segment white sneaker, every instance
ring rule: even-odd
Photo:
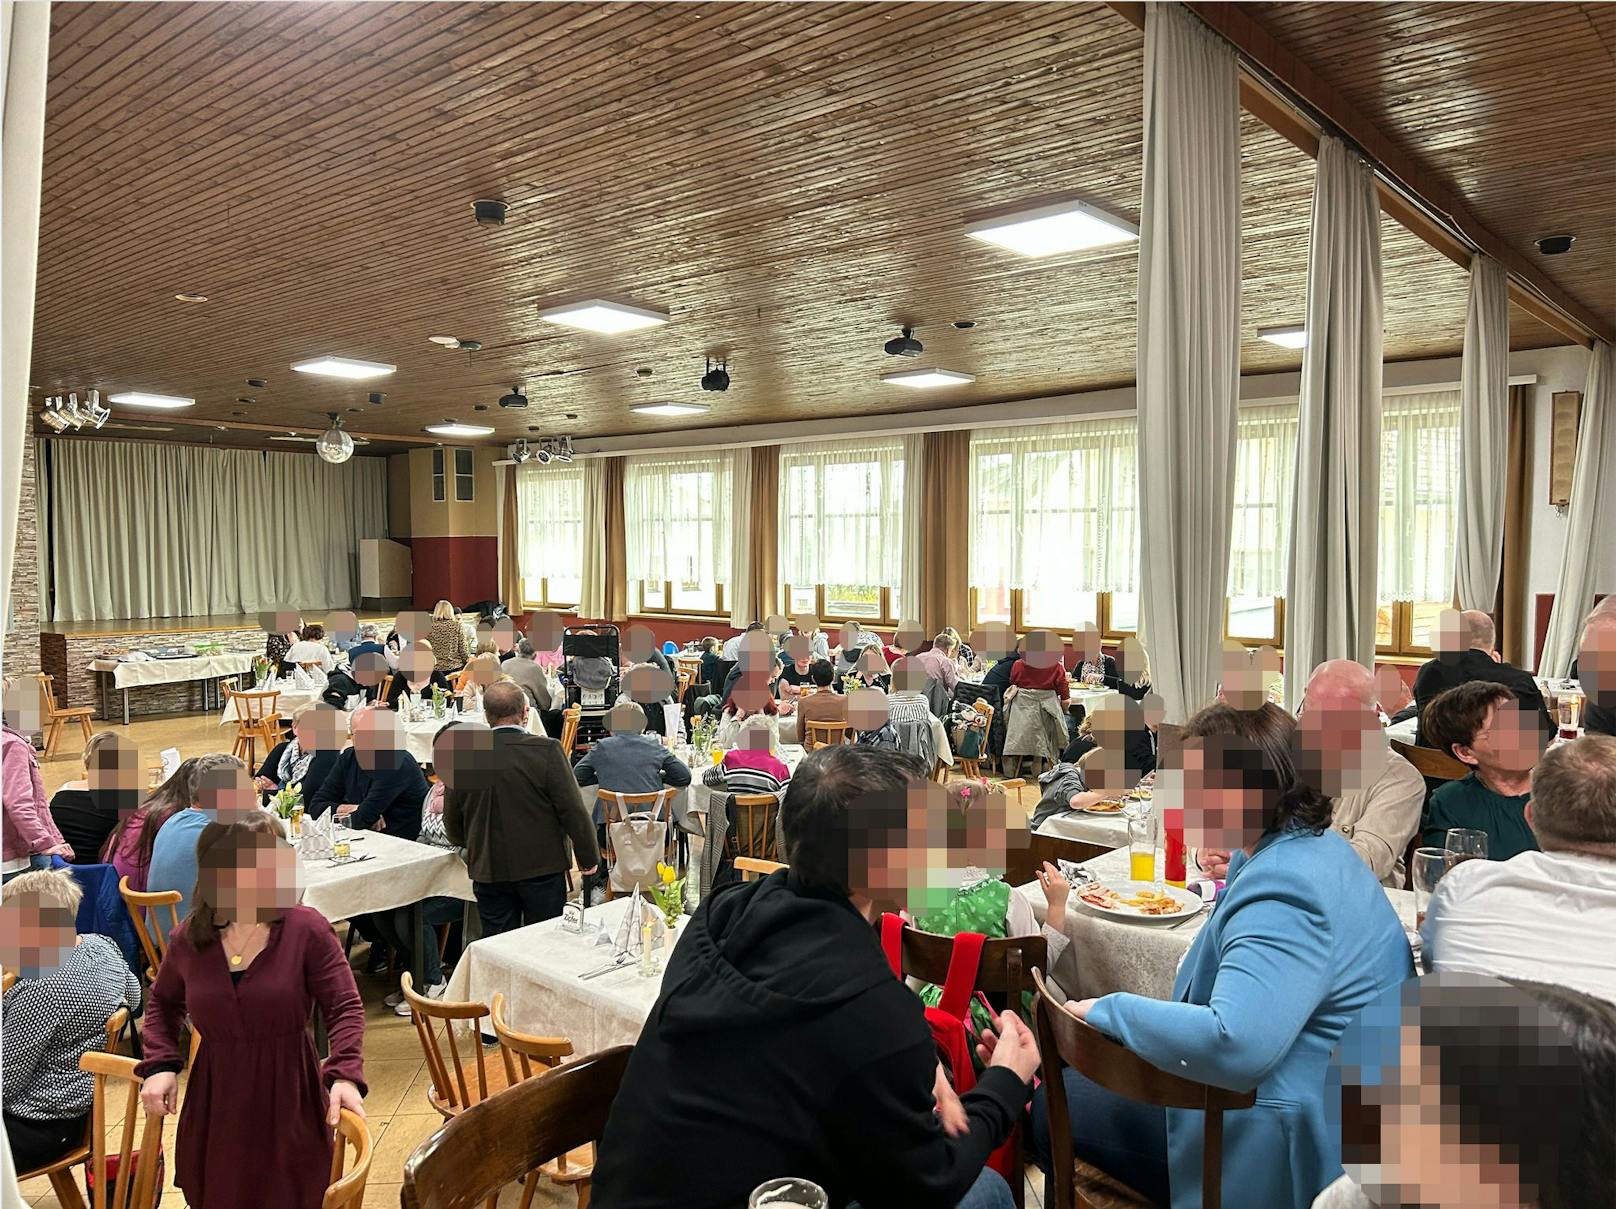
[[[404,1002],[404,996],[402,990],[395,990],[384,997],[384,1005],[391,1008],[395,1008]]]
[[[419,993],[426,998],[436,1000],[442,999],[447,989],[447,982],[443,981],[425,988]],[[395,1014],[401,1017],[408,1017],[413,1013],[409,1003],[401,1000],[394,1008]]]

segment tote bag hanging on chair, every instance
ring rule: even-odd
[[[610,872],[610,886],[614,894],[629,894],[636,886],[647,892],[658,883],[657,863],[665,858],[667,842],[667,822],[662,812],[668,796],[664,793],[649,811],[629,813],[621,795],[609,795],[604,798],[607,830],[614,859]]]

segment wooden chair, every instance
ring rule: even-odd
[[[504,994],[496,991],[491,1004],[491,1020],[500,1045],[508,1086],[513,1087],[530,1078],[546,1075],[560,1066],[563,1058],[572,1056],[574,1048],[570,1040],[564,1037],[543,1037],[517,1032],[506,1021]],[[594,1157],[593,1146],[584,1146],[569,1154],[558,1155],[555,1160],[541,1165],[537,1171],[558,1185],[573,1187],[581,1204],[587,1204]],[[538,1182],[530,1178],[525,1180],[520,1209],[529,1209]]]
[[[1008,857],[1005,880],[1014,887],[1034,882],[1036,873],[1046,860],[1053,865],[1062,859],[1081,864],[1112,850],[1108,846],[1030,831],[1025,848],[1011,848]]]
[[[91,1161],[94,1139],[104,1136],[104,1127],[98,1126],[96,1116],[102,1108],[103,1095],[101,1081],[96,1079],[92,1122],[84,1142],[53,1163],[41,1168],[19,1174],[18,1181],[26,1181],[43,1176],[48,1180],[62,1209],[83,1209],[85,1202],[73,1177],[72,1168]],[[128,1009],[119,1008],[105,1024],[109,1052],[114,1047],[116,1038],[128,1021]],[[84,1055],[80,1063],[81,1069],[91,1070],[85,1063],[91,1056],[104,1057],[93,1053]],[[97,1180],[98,1205],[103,1204],[102,1181]],[[151,1206],[153,1198],[149,1196],[145,1202],[132,1202],[137,1205]],[[133,1059],[124,1059],[131,1074],[135,1063]],[[137,1099],[139,1084],[137,1080],[134,1091]],[[126,1127],[130,1118],[126,1112]]]
[[[1421,747],[1394,739],[1390,743],[1391,749],[1410,763],[1424,777],[1444,781],[1459,780],[1469,775],[1473,769],[1452,755],[1430,748]]]
[[[974,710],[983,717],[983,742],[982,747],[983,755],[973,758],[968,758],[955,753],[955,770],[965,777],[976,779],[981,777],[980,762],[985,757],[987,738],[991,733],[992,723],[995,712],[994,707],[984,700],[979,699],[973,705]]]
[[[372,1158],[373,1141],[365,1119],[344,1108],[340,1114],[334,1142],[330,1181],[322,1200],[322,1209],[361,1209]],[[344,1173],[345,1159],[350,1146],[354,1154]]]
[[[699,663],[692,664],[682,660],[677,665],[676,695],[675,701],[684,702],[687,695],[694,686],[699,670]]]
[[[480,1022],[489,1015],[489,1007],[479,1002],[447,1002],[423,997],[415,991],[409,971],[400,975],[400,988],[412,1011],[412,1019],[422,1046],[432,1083],[428,1102],[447,1121],[505,1088],[506,1082],[502,1067],[488,1068],[480,1038]],[[463,1043],[468,1047],[475,1066],[470,1072],[460,1050]],[[465,1022],[474,1025],[468,1030]]]
[[[733,799],[735,807],[734,826],[730,832],[729,841],[736,859],[750,858],[773,862],[778,853],[776,820],[778,816],[779,800],[774,794],[734,794]]]
[[[377,695],[375,699],[377,704],[385,704],[388,698],[394,678],[394,674],[390,673],[382,678],[378,684]]]
[[[813,751],[819,747],[853,742],[853,736],[846,723],[824,722],[804,720],[801,727],[802,733],[802,743],[805,751]]]
[[[659,791],[640,793],[618,793],[596,786],[596,797],[601,802],[604,815],[608,822],[619,815],[649,811],[660,803],[668,804],[661,816],[666,828],[665,857],[671,864],[676,838],[673,826],[671,801],[676,789],[669,787]],[[610,826],[606,830],[606,843],[603,855],[608,866],[614,864],[616,859],[612,846]],[[609,901],[614,895],[609,877],[604,884],[605,897]],[[615,816],[607,807],[607,803],[619,806]]]
[[[742,881],[748,882],[760,877],[788,867],[785,863],[748,857],[737,857],[734,861],[734,866]]]
[[[80,1057],[80,1068],[93,1076],[94,1084],[89,1167],[94,1179],[94,1209],[146,1209],[155,1205],[159,1194],[156,1183],[161,1152],[163,1118],[146,1114],[140,1108],[140,1089],[144,1081],[135,1074],[136,1060],[125,1056],[91,1052]],[[109,1147],[107,1139],[109,1082],[114,1080],[125,1083],[117,1149],[118,1171],[115,1189],[109,1188],[107,1175]],[[135,1143],[137,1120],[145,1114],[144,1127],[140,1131],[137,1163]]]
[[[279,690],[255,691],[240,691],[226,688],[227,702],[233,702],[237,728],[231,754],[244,761],[250,769],[257,767],[256,745],[260,740],[265,744],[266,754],[276,745],[280,719],[276,709]]]
[[[36,673],[35,677],[40,685],[40,700],[44,722],[44,736],[45,740],[44,757],[48,759],[54,756],[64,725],[75,720],[80,726],[83,739],[86,745],[94,733],[91,719],[95,712],[94,706],[63,707],[58,704],[54,691],[54,680],[52,674]]]
[[[570,759],[575,750],[581,715],[581,706],[576,705],[565,708],[562,713],[563,721],[562,733],[559,740],[565,755]]]
[[[183,896],[179,891],[137,892],[130,889],[127,876],[119,880],[119,890],[132,918],[142,949],[146,956],[148,982],[155,981],[157,970],[166,951],[169,936],[179,925],[177,907]],[[161,909],[167,907],[168,922],[166,928],[161,917]],[[148,910],[152,914],[149,922],[147,915]]]
[[[573,1062],[540,1078],[528,1079],[459,1115],[418,1147],[405,1163],[401,1202],[404,1209],[468,1209],[497,1197],[502,1189],[520,1180],[537,1167],[600,1138],[632,1049],[621,1045]],[[588,1209],[587,1186],[580,1185],[579,1209]]]
[[[324,666],[322,662],[318,660],[310,661],[298,661],[296,666],[300,668],[307,673],[311,673],[317,670],[324,671]]]
[[[1116,1094],[1150,1105],[1203,1111],[1205,1115],[1201,1204],[1207,1209],[1220,1209],[1222,1186],[1223,1113],[1252,1107],[1256,1092],[1232,1092],[1161,1070],[1072,1015],[1052,993],[1037,970],[1032,974],[1038,990],[1035,1015],[1040,1052],[1042,1056],[1052,1163],[1046,1200],[1051,1209],[1109,1209],[1113,1206],[1149,1206],[1153,1203],[1115,1177],[1074,1157],[1062,1069],[1066,1065]]]

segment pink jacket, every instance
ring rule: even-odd
[[[51,816],[37,759],[30,740],[10,726],[0,727],[0,754],[3,758],[3,774],[0,778],[0,799],[3,805],[3,860],[12,861],[43,852],[64,842]]]

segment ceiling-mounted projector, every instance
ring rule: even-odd
[[[501,408],[526,408],[529,404],[528,397],[521,393],[521,388],[519,384],[512,388],[511,392],[500,397],[498,403]]]
[[[911,328],[905,325],[902,329],[901,336],[888,341],[884,346],[885,353],[892,356],[919,357],[923,352],[924,345],[913,337]]]

